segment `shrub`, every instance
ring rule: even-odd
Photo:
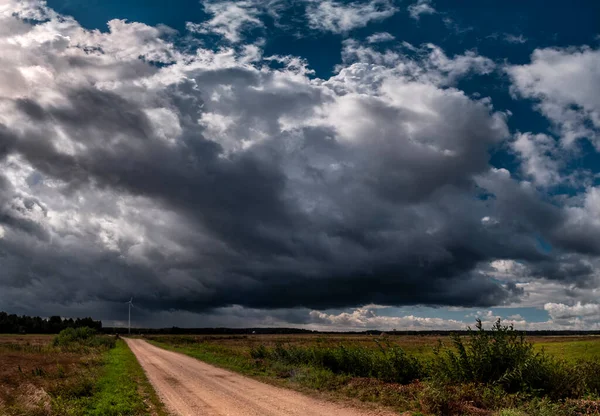
[[[576,373],[584,387],[586,393],[593,395],[597,397],[600,396],[600,361],[581,361],[576,364],[574,372]]]
[[[58,335],[54,337],[53,342],[53,346],[65,346],[74,343],[78,342],[82,343],[88,340],[96,334],[96,331],[90,328],[86,327],[82,327],[78,328],[67,328],[61,331]]]
[[[98,335],[94,329],[87,327],[80,327],[78,328],[67,328],[61,331],[53,340],[53,346],[58,347],[77,347],[81,346],[90,347],[101,347],[112,348],[115,344],[115,339],[107,336]]]
[[[424,376],[423,367],[419,360],[406,354],[400,347],[380,344],[380,348],[376,350],[360,347],[351,347],[339,346],[334,348],[285,346],[278,343],[274,348],[270,349],[262,345],[252,349],[250,353],[253,359],[267,359],[293,365],[306,365],[326,369],[335,374],[342,374],[359,377],[371,377],[388,382],[407,383]]]
[[[504,327],[498,319],[491,330],[484,330],[481,320],[477,319],[476,330],[468,329],[468,335],[464,338],[457,335],[452,336],[453,348],[442,349],[440,345],[435,351],[435,359],[431,370],[432,376],[447,382],[462,383],[477,383],[499,385],[508,392],[523,392],[539,395],[548,395],[554,398],[579,396],[583,387],[573,367],[552,358],[543,351],[539,352],[535,351],[532,343],[525,340],[524,334],[515,330],[512,325]]]

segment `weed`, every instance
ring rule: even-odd
[[[64,366],[61,366],[63,365],[57,363],[56,368],[56,373],[58,378],[64,378],[66,373],[65,370]]]

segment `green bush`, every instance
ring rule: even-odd
[[[467,337],[452,336],[452,348],[445,348],[438,347],[435,351],[435,358],[431,370],[432,377],[451,383],[480,383],[500,386],[508,393],[523,392],[541,396],[546,395],[557,398],[581,396],[583,387],[574,367],[550,357],[543,351],[536,351],[532,343],[526,341],[523,333],[514,330],[513,326],[503,326],[498,319],[491,330],[484,330],[481,320],[477,319],[476,330],[470,328]]]
[[[580,361],[575,365],[574,372],[580,380],[580,382],[584,385],[584,389],[587,394],[590,394],[596,397],[600,397],[600,361]]]
[[[115,339],[111,337],[103,335],[98,335],[94,329],[87,327],[81,327],[77,328],[67,328],[61,331],[53,340],[53,346],[58,347],[77,347],[81,346],[90,347],[100,347],[112,348],[115,344]]]

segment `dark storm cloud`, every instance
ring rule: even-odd
[[[190,222],[202,225],[234,251],[228,263],[220,264],[215,281],[208,285],[206,293],[167,294],[162,285],[169,285],[169,281],[157,282],[150,294],[136,288],[138,303],[151,309],[176,308],[199,310],[235,304],[260,308],[304,306],[316,308],[338,307],[369,303],[398,304],[434,304],[488,306],[508,300],[511,293],[482,276],[470,273],[478,263],[494,257],[518,254],[495,243],[481,251],[474,246],[491,244],[487,233],[475,227],[470,236],[450,225],[451,218],[442,218],[448,237],[438,233],[436,238],[423,238],[419,229],[404,231],[416,234],[413,242],[384,238],[376,235],[392,225],[390,217],[378,224],[358,223],[330,223],[328,218],[308,217],[296,211],[291,201],[285,201],[286,178],[274,144],[268,142],[242,154],[223,158],[220,146],[197,134],[178,147],[169,148],[153,136],[148,121],[136,105],[108,92],[70,91],[70,109],[48,109],[45,118],[59,123],[86,147],[78,156],[67,156],[55,150],[49,141],[40,145],[40,137],[25,137],[16,144],[17,150],[37,169],[47,175],[84,186],[92,182],[99,186],[157,199],[171,209],[185,213]],[[143,272],[105,257],[88,263],[72,265],[73,271],[61,269],[63,282],[75,273],[92,274],[110,282],[118,275],[133,281],[153,281],[150,269]],[[387,197],[400,200],[413,193],[424,170],[414,178],[409,188],[396,180],[397,192],[392,192],[395,180],[387,175]],[[123,293],[107,284],[100,295],[88,277],[85,290],[108,301],[122,297]],[[427,193],[421,195],[421,200],[446,181],[442,172],[431,171]],[[51,256],[42,263],[36,273],[50,275],[58,269]],[[152,269],[162,271],[178,267],[176,262],[158,257]],[[362,257],[360,262],[344,259],[343,246],[358,248]],[[191,261],[186,272],[195,279],[203,280],[202,264]],[[357,199],[347,201],[362,206],[364,215],[379,209],[367,206],[363,195],[356,194]],[[29,104],[27,113],[40,121],[44,118],[40,109]],[[320,235],[324,239],[335,238],[339,243],[334,248],[314,236]],[[363,185],[368,190],[377,176],[371,176]],[[381,172],[392,166],[391,162],[382,161]],[[370,165],[371,175],[380,175],[377,167]],[[459,247],[455,237],[467,238]],[[417,256],[426,259],[422,264],[413,259]],[[364,178],[354,175],[357,184]],[[415,216],[415,212],[407,208],[407,214]],[[437,259],[434,251],[442,252]],[[471,223],[462,226],[476,227]]]
[[[111,308],[133,294],[146,313],[174,310],[204,312],[237,305],[255,309],[340,308],[367,304],[410,305],[493,306],[515,301],[524,293],[514,283],[493,281],[485,266],[497,259],[516,259],[528,264],[536,277],[566,281],[590,274],[576,254],[562,272],[561,258],[540,248],[540,238],[557,245],[557,250],[574,250],[559,233],[569,219],[565,210],[543,199],[537,190],[514,180],[508,172],[490,168],[488,150],[508,136],[505,115],[495,112],[486,100],[474,101],[457,90],[375,66],[352,65],[328,81],[308,79],[297,62],[279,71],[263,68],[246,55],[200,51],[198,56],[184,55],[176,65],[157,68],[138,59],[136,39],[127,30],[149,30],[142,26],[113,25],[109,34],[83,32],[78,26],[53,28],[51,19],[45,28],[51,31],[71,30],[45,54],[38,56],[33,48],[24,59],[20,49],[5,41],[7,61],[14,66],[36,63],[28,77],[45,82],[27,97],[29,89],[4,92],[11,124],[0,125],[0,157],[7,172],[0,180],[0,239],[2,302],[20,308],[55,310],[66,305],[90,304],[104,316],[112,317]],[[305,312],[277,312],[280,319],[298,323],[308,318]],[[67,48],[66,35],[79,41]],[[80,47],[97,42],[97,48]]]

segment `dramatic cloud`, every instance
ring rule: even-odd
[[[269,12],[257,2],[205,2],[210,20],[188,24],[188,33],[179,34],[167,27],[112,19],[106,32],[85,29],[73,18],[55,13],[42,2],[6,0],[0,8],[0,302],[8,310],[45,314],[93,310],[103,319],[118,320],[123,300],[134,295],[141,319],[165,325],[175,321],[256,325],[300,324],[307,327],[460,328],[465,322],[413,316],[387,317],[364,305],[414,305],[484,307],[503,305],[583,302],[597,285],[600,224],[596,220],[598,189],[586,183],[583,193],[558,199],[542,190],[579,176],[562,177],[558,146],[549,134],[515,133],[509,127],[510,113],[494,107],[491,99],[459,90],[462,80],[495,74],[496,62],[471,50],[449,56],[437,45],[394,42],[389,32],[344,41],[340,63],[331,76],[318,77],[302,57],[264,54],[262,41],[245,39],[253,29],[267,30],[260,17]],[[552,80],[569,81],[546,68],[549,53],[581,66],[577,73],[592,78],[591,49],[536,51],[531,64],[508,68],[516,93],[533,99],[561,131],[596,128],[597,103],[580,88],[571,92],[551,86]],[[389,1],[339,3],[303,1],[310,27],[341,34],[393,15],[397,8]],[[489,163],[491,151],[509,148],[524,178]],[[214,47],[179,45],[178,38],[208,33],[226,41]],[[568,300],[535,298],[545,288],[574,294]],[[580,127],[563,114],[580,113]]]
[[[306,12],[310,27],[318,30],[336,33],[346,33],[356,28],[367,26],[370,22],[383,20],[395,14],[399,10],[388,0],[371,0],[366,3],[359,2],[347,3],[340,2],[333,0],[308,0]]]

